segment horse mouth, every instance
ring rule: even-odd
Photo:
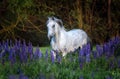
[[[49,37],[48,35],[49,40],[51,41],[51,39],[55,36],[50,35]]]

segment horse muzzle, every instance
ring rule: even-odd
[[[50,40],[54,37],[52,35],[48,35],[48,39]]]

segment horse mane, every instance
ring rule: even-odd
[[[48,17],[48,19],[46,23],[47,25],[50,21],[54,21],[61,26],[60,27],[64,26],[63,25],[63,23],[61,19],[58,19],[53,16],[52,17]]]

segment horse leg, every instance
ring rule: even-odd
[[[79,48],[81,49],[79,50],[81,50],[83,46],[81,44]]]
[[[77,53],[79,53],[81,49],[81,48],[80,46],[77,50]]]

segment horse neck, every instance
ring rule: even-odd
[[[62,28],[58,30],[55,36],[57,46],[58,45],[59,47],[59,43],[62,36],[61,35],[64,35],[66,32],[64,28]],[[62,33],[63,33],[64,34],[62,34]]]

